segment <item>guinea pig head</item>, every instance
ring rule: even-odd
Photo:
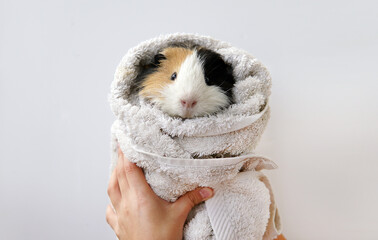
[[[155,56],[153,66],[145,75],[142,80],[139,95],[155,104],[163,111],[172,116],[178,116],[184,118],[189,118],[198,117],[214,113],[218,111],[232,103],[232,89],[235,82],[230,65],[224,62],[220,55],[210,50],[202,48],[198,49],[191,49],[179,47],[170,47],[165,49]]]

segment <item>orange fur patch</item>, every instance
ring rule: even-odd
[[[278,236],[275,240],[286,240],[286,239],[282,234]]]
[[[193,50],[188,49],[179,47],[171,47],[164,49],[161,53],[167,58],[162,60],[159,67],[158,67],[157,71],[147,76],[145,80],[141,83],[142,89],[139,93],[142,96],[148,99],[155,98],[161,98],[161,90],[168,85],[174,83],[171,79],[172,73],[176,72],[178,76],[180,67],[187,57],[193,53]]]

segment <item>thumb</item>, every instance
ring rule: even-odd
[[[214,193],[213,189],[209,188],[198,188],[194,190],[189,192],[188,192],[182,196],[174,203],[176,209],[176,206],[180,212],[186,216],[187,216],[192,208],[196,205],[210,198],[214,195]]]

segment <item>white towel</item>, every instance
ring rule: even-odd
[[[269,119],[268,99],[270,94],[271,78],[266,68],[251,55],[226,43],[207,37],[191,34],[176,33],[162,36],[143,42],[128,51],[117,68],[109,99],[116,119],[112,127],[112,170],[115,166],[117,159],[117,142],[128,159],[144,169],[146,179],[157,195],[168,201],[175,201],[179,196],[200,186],[208,186],[214,188],[216,196],[192,209],[184,226],[184,239],[274,239],[281,231],[281,225],[271,188],[267,179],[260,170],[265,169],[273,169],[276,165],[271,161],[253,153]],[[143,64],[148,63],[162,49],[174,44],[198,45],[215,51],[221,55],[226,62],[232,65],[236,83],[233,89],[235,103],[226,109],[214,115],[183,120],[171,117],[154,106],[138,98],[138,94],[134,90],[134,81]]]

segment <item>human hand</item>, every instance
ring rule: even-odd
[[[213,196],[213,190],[209,188],[198,188],[180,197],[176,202],[172,203],[166,201],[157,196],[150,187],[147,182],[141,169],[126,159],[120,149],[118,149],[118,162],[116,167],[111,176],[108,188],[108,194],[115,211],[109,204],[106,213],[106,219],[120,240],[135,240],[154,239],[158,240],[163,239],[182,239],[183,231],[183,227],[188,214],[193,207],[201,202],[210,198]]]

